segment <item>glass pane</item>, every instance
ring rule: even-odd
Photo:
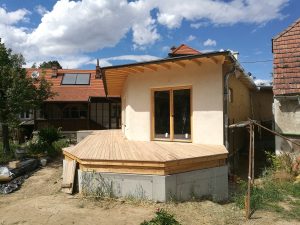
[[[191,134],[190,107],[190,89],[186,89],[182,90],[174,90],[173,93],[173,98],[174,104],[173,102],[174,108],[174,139],[183,139],[187,140],[191,139]]]
[[[154,111],[155,121],[155,138],[171,139],[170,138],[170,92],[168,91],[155,91],[154,94],[154,107],[155,113]]]
[[[97,103],[97,120],[96,118],[97,123],[103,125],[103,116],[102,107],[102,103]]]
[[[103,103],[103,123],[102,125],[106,128],[108,129],[109,127],[109,103]]]
[[[62,82],[62,84],[75,84],[76,82],[76,74],[64,74]]]
[[[111,127],[112,129],[116,129],[119,128],[118,121],[118,120],[120,116],[119,113],[120,115],[120,104],[118,103],[111,103]]]
[[[77,77],[76,84],[89,84],[90,82],[90,74],[77,74]]]

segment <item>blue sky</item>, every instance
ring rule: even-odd
[[[258,79],[271,80],[272,64],[271,39],[300,17],[300,0],[228,0],[224,1],[202,0],[167,0],[163,1],[155,0],[140,0],[128,2],[124,0],[86,0],[78,1],[62,0],[58,1],[50,0],[0,0],[0,36],[3,42],[15,52],[23,53],[27,62],[27,66],[44,61],[57,59],[66,68],[93,68],[98,57],[102,66],[121,64],[137,61],[145,61],[166,57],[171,46],[177,46],[183,43],[203,52],[229,49],[240,53],[239,60],[245,69]]]

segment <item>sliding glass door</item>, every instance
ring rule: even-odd
[[[182,140],[187,141],[191,141],[191,88],[168,88],[167,89],[153,90],[153,118],[153,126],[152,131],[153,135],[153,139],[160,140],[167,140],[171,141],[176,140],[180,141]]]

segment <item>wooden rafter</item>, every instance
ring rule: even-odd
[[[171,69],[171,65],[164,63],[162,64],[158,64],[156,65],[162,67],[166,69]]]
[[[216,64],[220,63],[219,62],[218,59],[214,57],[210,57],[209,59],[210,59]]]
[[[144,65],[142,66],[153,71],[157,71],[158,69],[158,68],[152,65]]]
[[[144,68],[138,67],[135,67],[131,69],[134,69],[140,72],[144,72],[145,71]]]
[[[183,68],[185,68],[186,64],[183,62],[178,61],[174,61],[173,63]]]
[[[191,59],[191,61],[195,63],[199,66],[203,65],[202,64],[201,60],[197,59]]]
[[[140,72],[132,68],[126,67],[125,68],[121,70],[120,68],[120,71],[126,71],[130,73],[136,73]]]

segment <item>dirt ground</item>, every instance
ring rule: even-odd
[[[68,224],[85,224],[121,225],[126,224],[131,225],[138,224],[153,217],[154,213],[157,208],[163,208],[174,214],[176,219],[184,225],[215,224],[252,224],[292,225],[300,224],[298,221],[285,221],[277,217],[276,214],[262,211],[255,212],[250,221],[245,221],[243,211],[238,209],[231,203],[221,205],[209,201],[178,203],[170,203],[166,204],[160,203],[140,202],[136,202],[128,200],[104,200],[98,201],[91,199],[83,199],[79,195],[71,196],[60,192],[62,168],[61,163],[57,162],[51,164],[44,168],[39,170],[24,182],[21,189],[9,195],[0,195],[0,225],[15,224],[23,224],[34,225],[47,224],[51,225]]]

